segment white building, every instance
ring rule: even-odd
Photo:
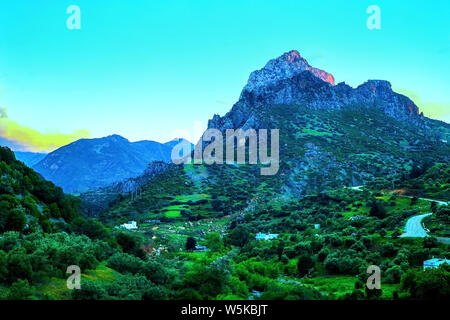
[[[135,221],[129,221],[128,223],[120,225],[120,228],[123,228],[129,230],[136,230],[138,229],[137,222]]]
[[[257,239],[255,240],[264,240],[269,241],[273,239],[277,239],[278,238],[278,234],[271,234],[257,233],[255,238]]]
[[[441,264],[445,263],[450,264],[450,260],[446,259],[447,258],[442,259],[438,258],[432,258],[434,259],[430,259],[423,262],[423,269],[425,270],[428,268],[438,268]]]

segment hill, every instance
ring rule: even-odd
[[[142,196],[132,201],[128,198],[111,202],[115,204],[101,215],[109,219],[130,217],[164,217],[168,207],[179,204],[179,197],[206,194],[209,205],[214,201],[214,208],[202,208],[197,216],[203,216],[202,210],[206,210],[210,216],[220,215],[249,207],[257,202],[281,199],[288,201],[346,186],[361,185],[382,177],[391,182],[409,179],[417,169],[425,170],[436,162],[449,162],[450,148],[446,141],[450,134],[450,125],[444,122],[433,120],[424,116],[410,99],[394,92],[387,81],[371,80],[354,89],[342,83],[337,85],[323,80],[331,78],[323,73],[313,73],[308,70],[312,68],[295,50],[270,61],[263,69],[253,72],[243,90],[239,100],[224,117],[216,115],[209,121],[208,128],[214,128],[224,132],[228,129],[280,129],[280,169],[275,177],[260,176],[257,165],[188,165],[170,169],[178,174],[167,173],[166,177],[175,176],[178,183],[164,182],[160,179],[149,180],[147,184],[139,186]],[[182,212],[189,212],[189,208],[184,207]],[[153,190],[161,190],[158,195]]]
[[[38,153],[28,152],[14,151],[17,160],[24,162],[28,167],[32,167],[43,159],[44,159],[47,154],[45,153]]]

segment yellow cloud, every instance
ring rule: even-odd
[[[431,118],[441,120],[446,122],[450,122],[450,102],[438,102],[422,101],[421,96],[414,91],[402,88],[395,88],[395,91],[408,97],[418,106],[421,112],[423,112],[425,116]]]
[[[70,134],[66,134],[58,132],[59,131],[42,133],[35,129],[23,126],[15,121],[8,119],[6,109],[4,108],[0,108],[0,137],[16,142],[21,145],[23,145],[26,150],[36,152],[50,152],[60,147],[82,138],[87,138],[91,136],[88,130],[78,130]]]

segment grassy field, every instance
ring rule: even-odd
[[[39,293],[43,295],[48,295],[49,298],[59,300],[66,300],[71,299],[71,291],[67,287],[67,279],[62,279],[54,277],[44,279],[41,285],[36,286]],[[111,269],[106,266],[106,262],[102,262],[104,263],[99,264],[95,270],[87,270],[81,274],[81,286],[83,283],[83,281],[108,282],[113,282],[118,274],[117,272]]]
[[[355,284],[358,278],[354,276],[323,276],[321,277],[309,278],[301,281],[303,284],[309,286],[314,287],[320,291],[329,295],[333,295],[337,298],[342,297],[346,294],[352,293],[355,287]],[[381,283],[382,295],[382,299],[392,299],[394,291],[398,290],[398,284],[385,284]]]

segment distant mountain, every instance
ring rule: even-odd
[[[43,159],[44,159],[47,154],[45,153],[21,152],[23,151],[14,151],[17,160],[24,162],[28,167],[32,167],[42,160]]]
[[[362,185],[380,178],[390,186],[398,184],[414,176],[415,172],[425,170],[435,163],[448,163],[450,159],[450,124],[425,117],[411,99],[393,91],[389,82],[382,80],[370,80],[355,88],[342,83],[335,85],[333,75],[312,67],[294,49],[267,63],[265,67],[252,73],[238,100],[225,116],[214,115],[208,123],[208,128],[214,128],[224,132],[228,129],[279,129],[279,143],[280,166],[275,176],[262,176],[258,167],[249,165],[187,165],[168,168],[164,173],[140,186],[142,196],[131,201],[125,194],[99,216],[106,221],[129,216],[138,217],[164,218],[164,212],[172,210],[184,200],[199,196],[212,201],[203,208],[199,208],[194,204],[184,203],[183,212],[192,211],[189,219],[218,216],[244,210],[252,210],[256,203],[295,199],[323,193],[340,187]],[[96,203],[92,196],[89,203]]]
[[[177,138],[165,143],[164,144],[172,148],[181,143],[182,145],[186,144],[190,145],[192,151],[194,149],[194,145],[190,142],[185,139],[181,138]]]
[[[62,187],[64,191],[69,193],[84,192],[109,185],[142,174],[149,162],[157,160],[167,162],[171,161],[171,153],[174,141],[163,144],[153,141],[145,141],[131,142],[117,134],[108,137],[93,139],[81,139],[58,149],[48,155],[33,167],[34,169],[57,185]]]
[[[16,141],[11,140],[3,137],[0,137],[0,146],[7,147],[12,150],[26,150],[25,146]]]

